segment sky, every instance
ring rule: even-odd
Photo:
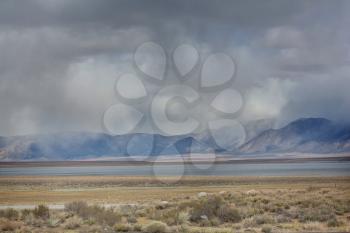
[[[350,1],[327,1],[281,0],[251,1],[202,1],[166,1],[72,0],[1,0],[0,5],[0,135],[7,136],[13,135],[40,134],[67,131],[104,131],[103,117],[109,107],[121,101],[115,89],[116,80],[124,74],[130,73],[145,77],[134,62],[136,49],[145,42],[156,42],[164,49],[168,65],[172,62],[170,54],[181,44],[191,44],[198,52],[201,65],[210,54],[225,53],[234,59],[236,71],[232,86],[242,94],[243,107],[235,117],[244,122],[262,119],[274,119],[276,127],[302,117],[324,117],[337,122],[350,122],[350,14]],[[171,67],[167,65],[166,85],[173,83],[177,78]],[[146,87],[150,93],[156,93],[161,87],[155,82]],[[147,104],[127,102],[141,107],[140,111],[147,115],[149,108]],[[201,75],[200,67],[189,74],[196,78]],[[200,116],[207,116],[204,109],[199,108]],[[180,106],[175,114],[187,111]],[[208,99],[213,94],[204,93],[204,99]],[[141,130],[149,130],[147,126]]]

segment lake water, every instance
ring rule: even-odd
[[[163,175],[168,176],[191,175],[232,176],[350,176],[350,161],[345,162],[314,162],[292,163],[275,163],[253,164],[217,164],[208,168],[206,165],[199,165],[204,167],[199,168],[192,165],[157,165],[153,167],[148,165],[142,166],[92,166],[70,167],[18,167],[0,168],[0,176],[49,176],[51,175],[58,176],[79,175],[77,176],[90,175],[106,175],[129,176],[138,176]]]

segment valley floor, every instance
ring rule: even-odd
[[[83,176],[17,177],[0,177],[0,231],[15,230],[19,232],[135,232],[224,232],[309,232],[350,231],[350,177],[189,177],[185,177],[178,182],[169,177],[163,177],[161,181],[151,177]],[[41,210],[33,207],[42,204]],[[46,211],[46,205],[51,209]],[[155,230],[151,227],[162,229]]]

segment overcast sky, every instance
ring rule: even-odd
[[[280,125],[300,117],[325,117],[335,121],[350,121],[350,1],[308,1],[300,0],[252,1],[248,0],[236,1],[164,1],[72,0],[0,0],[0,136],[67,131],[103,131],[101,120],[106,109],[119,101],[114,90],[115,79],[122,74],[134,71],[133,52],[143,42],[154,41],[163,46],[166,52],[171,52],[180,43],[192,44],[198,49],[201,56],[212,53],[225,52],[234,58],[237,66],[235,85],[244,97],[244,105],[239,117],[242,121],[261,119],[276,119]]]

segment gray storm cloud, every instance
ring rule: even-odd
[[[241,116],[243,121],[267,118],[273,118],[282,124],[299,117],[324,117],[338,121],[350,121],[350,95],[348,89],[350,85],[350,31],[348,30],[350,5],[348,1],[289,1],[271,0],[260,3],[256,1],[124,1],[104,0],[100,1],[84,0],[69,1],[65,0],[5,0],[0,2],[0,135],[11,135],[54,132],[61,131],[102,131],[101,118],[107,107],[118,102],[114,90],[115,79],[124,73],[134,71],[133,53],[140,44],[147,41],[155,41],[164,47],[168,55],[179,44],[185,43],[195,45],[203,58],[212,52],[224,52],[229,54],[235,59],[237,70],[235,83],[236,87],[244,96],[245,104]],[[169,79],[175,78],[175,74],[169,74]]]

